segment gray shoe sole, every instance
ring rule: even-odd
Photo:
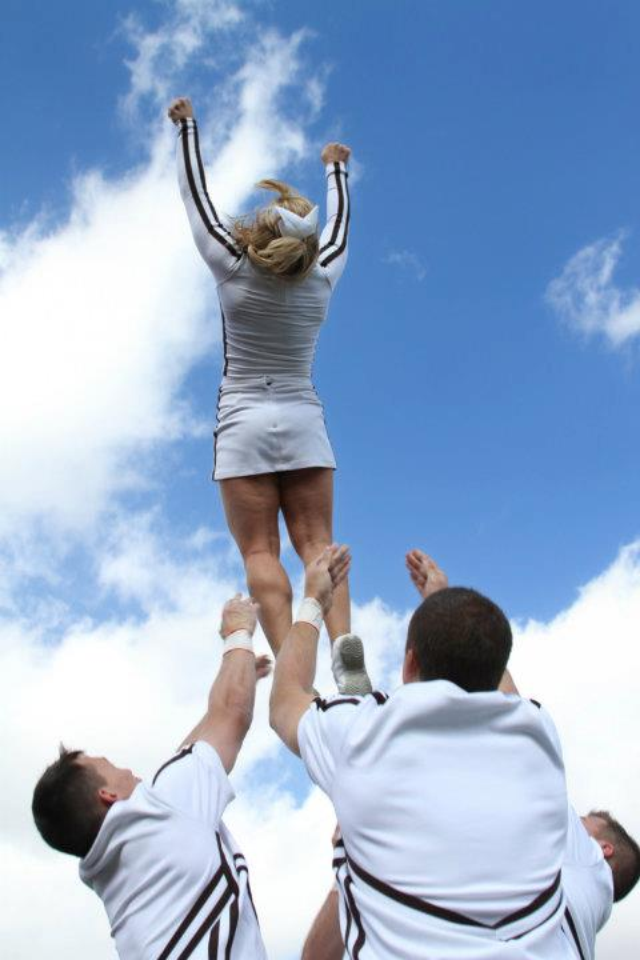
[[[341,643],[339,649],[339,655],[345,674],[340,693],[348,695],[365,695],[372,692],[372,686],[366,670],[363,644],[359,637],[346,637]]]

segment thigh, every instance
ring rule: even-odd
[[[277,474],[261,474],[254,476],[232,478],[219,481],[220,490],[229,529],[243,556],[253,552],[266,551],[279,557],[280,543],[278,523],[280,504],[280,489]]]
[[[309,550],[317,549],[332,542],[333,530],[333,470],[325,468],[309,468],[300,470],[288,471],[279,474],[281,507],[289,535],[296,551],[303,560],[309,559],[308,554]]]

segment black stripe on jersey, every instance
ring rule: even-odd
[[[575,923],[568,907],[565,909],[565,918],[569,927],[571,934],[580,958],[580,960],[586,960],[586,958],[581,945]]]
[[[354,925],[357,932],[357,936],[350,955],[354,960],[358,960],[361,950],[365,943],[365,934],[360,915],[352,890],[353,882],[350,876],[346,876],[344,883],[344,891],[349,904],[349,913],[353,918]],[[347,937],[345,935],[345,945],[347,941]]]
[[[155,784],[159,776],[167,767],[186,756],[192,753],[194,747],[194,743],[181,750],[162,765],[155,774],[152,781],[152,786]]]
[[[321,710],[325,712],[333,707],[345,704],[352,704],[359,705],[362,701],[361,699],[353,697],[336,698],[330,701],[329,701],[316,697],[312,702],[316,705],[317,709]]]
[[[560,885],[561,879],[561,874],[559,871],[552,884],[525,907],[511,914],[504,918],[491,928],[498,929],[503,926],[513,923],[535,912],[550,900],[557,891]]]
[[[220,307],[222,328],[223,352],[223,377],[228,373],[228,342],[226,324],[226,319],[221,304]]]
[[[338,192],[338,207],[333,229],[329,240],[319,251],[319,255],[325,252],[336,243],[344,212],[344,196],[340,176],[341,171],[339,162],[334,162],[332,173],[328,176],[334,175]]]
[[[554,896],[560,886],[561,876],[560,871],[551,885],[524,908],[518,910],[494,924],[486,924],[462,914],[398,890],[375,877],[358,865],[346,854],[348,864],[355,874],[371,887],[386,896],[406,906],[443,920],[465,926],[469,926],[495,930],[524,918],[534,913]]]
[[[225,908],[234,895],[233,890],[227,886],[224,892],[210,913],[200,925],[191,939],[186,946],[178,956],[176,960],[186,960],[194,951],[207,933],[219,920],[222,913]]]
[[[527,928],[524,932],[514,936],[506,937],[507,942],[515,941],[524,937],[548,922],[564,905],[564,898],[560,897],[556,905],[549,914],[548,914],[532,927]]]
[[[221,865],[202,891],[185,917],[178,927],[158,958],[158,960],[166,960],[204,905],[210,897],[218,885],[223,876],[224,871]]]
[[[225,960],[230,960],[233,944],[237,930],[239,915],[238,901],[236,897],[232,904],[230,912],[229,931],[225,953]]]
[[[345,172],[344,188],[339,175],[337,172],[336,177],[339,193],[339,204],[338,213],[336,219],[336,226],[340,227],[346,204],[346,215],[343,235],[340,245],[331,253],[319,260],[321,266],[325,267],[344,252],[347,244],[348,235],[350,220],[350,205],[347,174]],[[336,241],[333,241],[322,249],[325,251]]]
[[[388,695],[385,694],[379,691],[372,691],[371,694],[376,701],[378,705],[384,705],[388,699]]]
[[[536,706],[537,708],[541,709],[541,703],[538,701],[534,699],[530,699],[530,702]]]
[[[211,221],[203,205],[197,190],[189,149],[189,139],[187,131],[187,121],[181,120],[181,132],[184,163],[192,198],[204,225],[210,235],[226,248],[230,254],[239,260],[242,255],[235,246]],[[194,142],[196,153],[196,162],[200,165],[197,128],[194,124]],[[211,207],[211,202],[208,197],[205,185],[205,194]]]
[[[218,921],[212,929],[208,945],[208,956],[209,960],[218,960],[220,929],[220,922]]]

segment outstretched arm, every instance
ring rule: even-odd
[[[329,143],[323,148],[321,159],[325,166],[327,181],[327,222],[320,238],[318,262],[333,287],[337,284],[346,264],[348,237],[350,218],[350,205],[347,164],[351,154],[350,148],[340,143]]]
[[[168,109],[168,116],[178,126],[177,167],[179,186],[197,248],[219,282],[225,278],[237,265],[242,256],[242,252],[229,230],[223,224],[208,193],[205,173],[200,151],[198,130],[190,100],[186,98],[177,98]]]
[[[293,752],[299,755],[298,726],[301,718],[316,696],[313,686],[315,676],[318,639],[324,616],[331,610],[334,589],[347,575],[350,563],[348,547],[334,545],[324,550],[321,556],[307,566],[305,573],[305,598],[297,619],[293,624],[277,656],[270,702],[270,723],[278,735]]]
[[[333,888],[329,893],[313,923],[305,942],[300,960],[342,960],[345,951],[340,929],[339,916],[339,895],[337,889]]]
[[[406,554],[406,565],[411,579],[423,599],[442,589],[448,587],[448,579],[446,574],[431,557],[419,549],[413,549]],[[509,670],[505,670],[498,689],[503,693],[520,695]]]
[[[255,629],[257,616],[255,602],[249,599],[243,599],[239,594],[224,605],[221,632],[226,647],[218,674],[210,690],[207,713],[184,741],[182,746],[201,740],[208,742],[217,752],[227,773],[232,769],[252,720],[257,679],[267,675],[270,669],[269,657],[260,657],[256,660],[252,647],[252,636]]]

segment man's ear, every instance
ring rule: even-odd
[[[100,787],[97,792],[98,798],[101,803],[108,808],[112,806],[119,798],[117,794],[104,787]]]
[[[414,646],[409,646],[406,650],[403,664],[402,675],[403,684],[420,681],[420,675],[418,662]]]
[[[597,840],[602,850],[605,860],[611,859],[615,852],[615,847],[609,841],[603,840]]]

